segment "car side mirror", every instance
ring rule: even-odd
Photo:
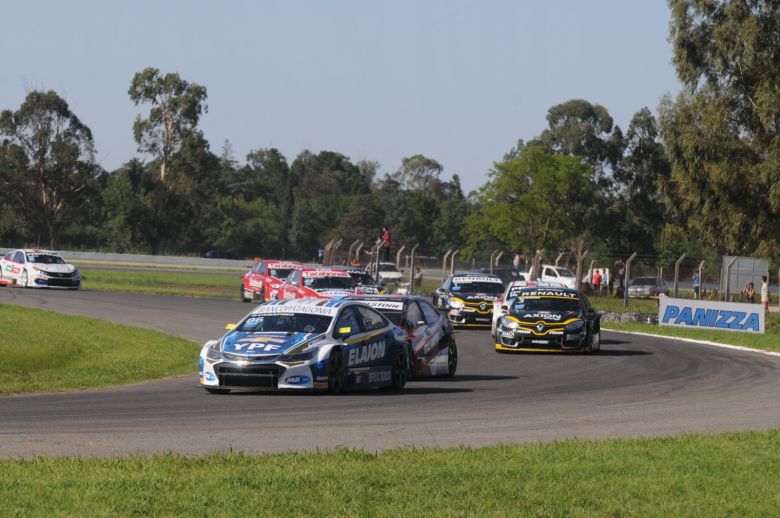
[[[225,329],[228,330],[233,330],[238,325],[235,323],[228,323],[225,325]]]

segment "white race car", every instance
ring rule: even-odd
[[[557,287],[562,288],[567,287],[563,284],[558,282],[530,281],[524,280],[517,280],[509,283],[501,297],[496,299],[493,304],[493,309],[491,331],[491,337],[496,337],[497,324],[499,319],[507,314],[511,305],[511,299],[516,298],[517,293],[521,290],[528,287]]]
[[[81,275],[77,268],[63,259],[60,255],[52,251],[32,249],[20,249],[7,253],[0,261],[0,286],[13,285],[23,287],[36,288],[59,287],[71,289],[79,289],[81,282]]]

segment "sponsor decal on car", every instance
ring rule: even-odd
[[[295,376],[286,377],[285,382],[287,384],[296,385],[307,384],[311,381],[311,377],[300,375]]]
[[[372,371],[368,373],[368,383],[389,383],[391,380],[391,370],[383,370],[381,371]]]
[[[375,343],[363,345],[349,350],[348,355],[348,365],[349,367],[360,365],[374,361],[385,356],[386,348],[386,343],[384,340]]]
[[[487,276],[455,276],[452,280],[453,283],[458,284],[462,284],[482,282],[489,282],[491,283],[502,284],[502,281],[498,278],[491,277]]]

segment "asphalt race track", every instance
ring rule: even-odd
[[[371,391],[338,396],[257,392],[214,396],[197,387],[196,374],[128,386],[66,393],[0,397],[0,457],[30,457],[36,455],[107,455],[172,451],[194,454],[230,449],[251,452],[278,452],[352,447],[373,451],[397,446],[440,447],[581,438],[664,435],[685,432],[711,432],[780,427],[780,358],[670,340],[604,332],[602,352],[593,356],[549,354],[502,355],[494,353],[489,331],[468,331],[458,334],[459,366],[456,378],[410,382],[402,393]],[[1,288],[0,302],[89,316],[159,330],[201,342],[221,335],[225,323],[239,320],[252,306],[232,301],[93,292],[42,291]]]

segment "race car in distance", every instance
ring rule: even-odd
[[[292,271],[278,291],[278,299],[289,299],[315,297],[324,298],[338,298],[361,293],[353,278],[345,270],[326,267],[315,268],[305,267],[299,270]]]
[[[406,340],[410,346],[409,378],[433,376],[454,376],[457,368],[457,348],[451,324],[427,300],[420,296],[380,295],[371,296],[353,296],[346,299],[361,302],[375,309],[404,331]]]
[[[28,249],[20,249],[7,253],[0,261],[0,286],[13,285],[29,288],[61,287],[71,289],[79,289],[81,282],[81,275],[77,268],[63,259],[58,253],[46,250]]]
[[[284,279],[294,270],[299,270],[303,268],[302,264],[298,262],[269,259],[257,260],[250,270],[243,277],[242,284],[240,292],[242,301],[249,302],[252,300],[266,301],[276,299],[279,288],[284,282]]]
[[[258,306],[236,325],[228,324],[228,332],[219,340],[208,341],[202,348],[199,359],[199,376],[201,386],[210,393],[227,393],[234,389],[316,389],[338,394],[351,387],[385,387],[400,391],[406,383],[408,366],[407,349],[403,332],[382,315],[368,306],[352,301],[319,299],[273,300]]]
[[[383,287],[376,284],[374,280],[364,268],[356,266],[331,266],[332,269],[337,269],[346,271],[353,279],[362,294],[378,294],[383,291]]]
[[[538,351],[552,352],[573,351],[592,352],[600,350],[600,315],[592,307],[586,296],[575,290],[566,288],[540,287],[528,287],[520,290],[516,295],[507,315],[501,317],[498,322],[496,343],[495,347],[497,352],[517,351]]]
[[[496,299],[493,304],[493,310],[491,330],[491,336],[495,338],[498,319],[507,314],[512,303],[512,299],[516,298],[517,294],[522,289],[528,287],[542,286],[547,287],[557,287],[561,288],[566,287],[560,283],[554,282],[533,281],[519,280],[510,282],[507,286],[502,296]]]
[[[433,303],[436,307],[447,311],[448,321],[457,326],[491,326],[493,302],[503,291],[503,284],[499,276],[480,273],[457,273],[448,277],[441,286],[433,295]]]

